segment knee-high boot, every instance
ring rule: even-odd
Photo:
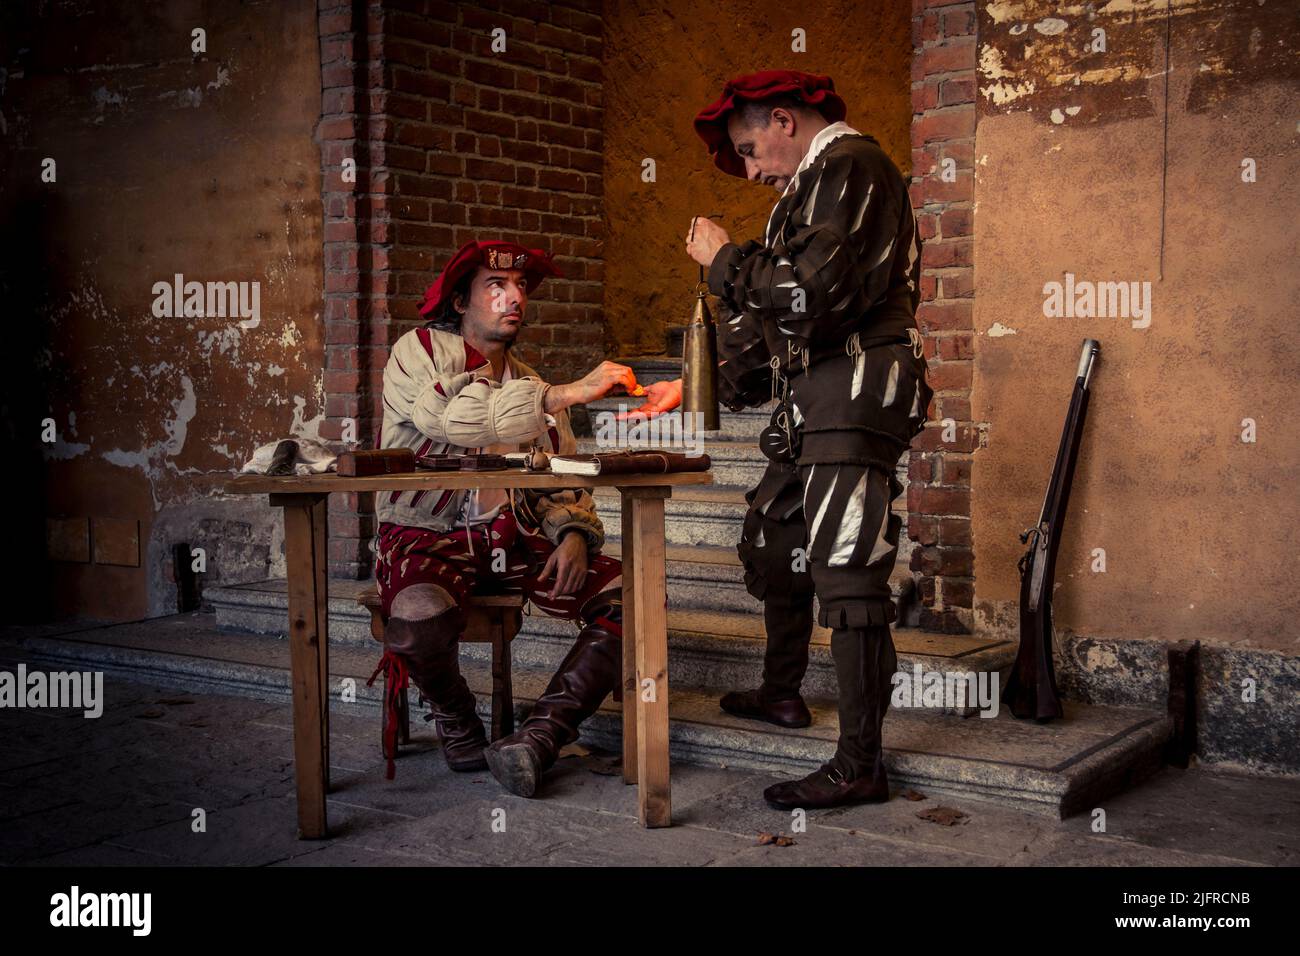
[[[897,659],[888,624],[863,628],[837,629],[832,633],[832,653],[835,660],[839,690],[838,701],[840,732],[836,753],[831,761],[802,780],[774,785],[765,790],[764,797],[771,805],[785,809],[796,807],[813,808],[888,800],[888,781],[883,759],[882,726],[889,705]]]
[[[789,601],[770,592],[763,602],[766,643],[762,684],[758,689],[729,692],[721,698],[720,705],[723,710],[734,715],[766,721],[780,726],[796,728],[809,726],[812,717],[799,691],[809,663],[809,646],[814,622],[813,595],[795,595]]]
[[[578,738],[580,723],[595,712],[620,681],[622,666],[621,637],[621,618],[616,607],[606,607],[604,613],[586,624],[529,716],[515,733],[491,744],[485,753],[489,768],[498,781],[511,792],[527,797],[533,796],[543,773],[554,764],[562,747]]]
[[[455,608],[434,617],[417,620],[390,617],[385,629],[386,654],[380,668],[387,667],[390,688],[404,686],[401,670],[405,669],[432,710],[430,717],[434,722],[448,766],[454,771],[465,772],[486,769],[487,765],[482,753],[488,741],[483,725],[475,710],[475,698],[459,668],[459,638],[464,626],[464,615]]]

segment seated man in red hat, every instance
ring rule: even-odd
[[[447,764],[456,772],[489,768],[510,791],[530,797],[562,746],[577,738],[579,723],[595,711],[621,678],[621,564],[599,553],[605,537],[590,494],[582,490],[476,489],[396,492],[377,494],[376,580],[387,620],[383,661],[392,693],[404,693],[408,675],[430,706]],[[421,311],[429,323],[402,336],[393,346],[384,374],[381,448],[407,447],[419,455],[518,452],[537,448],[556,455],[577,451],[567,408],[603,397],[615,386],[637,387],[628,367],[605,361],[578,382],[550,385],[509,351],[523,323],[528,296],[546,276],[560,275],[547,253],[504,242],[470,242],[460,249],[428,291]],[[481,586],[495,592],[519,590],[541,611],[575,621],[582,630],[527,720],[516,733],[489,746],[472,694],[459,670],[458,651],[467,595]],[[395,734],[395,714],[389,706],[385,734]]]

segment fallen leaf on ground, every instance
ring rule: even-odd
[[[581,768],[598,775],[611,776],[622,774],[622,757],[620,753],[588,748],[577,744],[570,744],[561,750],[559,759],[565,761],[565,766]]]
[[[914,802],[926,799],[925,795],[914,789],[907,788],[900,791],[899,795],[908,800]]]
[[[767,832],[761,832],[758,837],[757,845],[773,845],[782,847],[796,845],[796,842],[791,838],[780,834],[774,835]]]
[[[968,819],[968,815],[962,811],[951,807],[940,806],[916,812],[916,817],[946,826],[950,826]]]

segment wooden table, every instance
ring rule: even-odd
[[[711,484],[711,472],[595,477],[531,473],[515,469],[476,473],[429,472],[350,478],[334,474],[279,477],[248,475],[231,479],[224,488],[229,493],[268,494],[271,506],[283,508],[288,586],[289,645],[293,702],[294,748],[300,838],[327,837],[326,794],[329,788],[328,556],[327,499],[330,492],[375,492],[471,488],[574,488],[617,487],[622,497],[623,631],[623,775],[625,783],[638,785],[639,817],[643,827],[671,826],[668,738],[668,699],[664,503],[676,485]]]

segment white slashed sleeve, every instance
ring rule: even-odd
[[[531,442],[547,429],[544,401],[549,385],[534,376],[512,379],[503,385],[471,372],[447,373],[438,368],[412,331],[403,336],[392,349],[384,373],[383,400],[388,410],[400,420],[411,422],[417,430],[434,441],[469,448],[505,443],[515,444]]]

